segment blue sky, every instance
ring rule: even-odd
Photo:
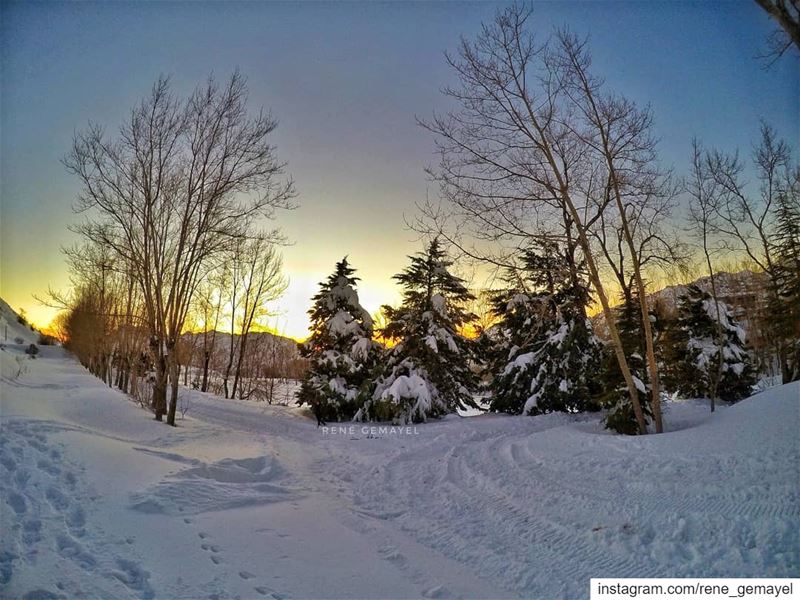
[[[249,78],[252,108],[267,107],[280,122],[274,140],[298,186],[300,207],[277,220],[294,243],[283,252],[291,285],[278,326],[293,335],[303,335],[304,313],[316,285],[346,253],[362,276],[361,296],[370,311],[398,296],[389,277],[405,265],[405,255],[416,250],[415,235],[404,228],[403,215],[413,216],[415,203],[437,189],[426,181],[423,168],[435,160],[431,136],[415,125],[415,115],[424,117],[449,107],[439,90],[453,79],[443,60],[443,50],[455,48],[461,35],[472,37],[501,4],[484,2],[390,3],[83,2],[2,4],[2,97],[0,101],[1,295],[15,307],[24,307],[42,325],[51,315],[31,298],[52,286],[64,289],[68,283],[59,247],[74,241],[66,226],[77,219],[70,210],[78,188],[59,162],[68,149],[73,132],[92,119],[113,130],[160,73],[171,74],[177,89],[186,92],[212,72],[223,78],[237,67]],[[798,108],[800,70],[796,59],[788,56],[766,72],[757,57],[773,24],[755,2],[535,2],[533,28],[543,35],[564,23],[580,34],[590,34],[596,70],[620,93],[653,106],[663,163],[685,169],[692,135],[720,148],[748,150],[763,117],[791,141],[800,139]]]

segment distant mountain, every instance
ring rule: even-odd
[[[272,376],[294,378],[300,377],[305,368],[305,361],[300,357],[297,342],[293,339],[268,332],[251,332],[248,336],[245,354],[245,368],[249,371],[257,370],[271,372]],[[229,359],[231,343],[231,334],[218,331],[214,335],[211,331],[207,335],[207,344],[214,344],[210,349],[210,369],[221,374]],[[191,364],[198,368],[202,368],[204,360],[204,333],[183,333],[182,340],[185,347],[191,349]],[[238,334],[234,334],[234,363],[238,358]]]
[[[763,302],[765,295],[765,290],[769,280],[765,273],[746,270],[734,273],[723,272],[714,275],[719,300],[726,303],[737,313],[737,317],[746,316],[746,311]],[[697,279],[689,284],[669,286],[651,294],[651,298],[657,301],[668,314],[674,313],[679,298],[686,293],[689,285],[695,285],[711,294],[711,278],[707,276]]]
[[[752,319],[765,301],[768,277],[765,273],[745,270],[734,273],[724,272],[714,274],[719,300],[727,304],[746,332],[752,328]],[[690,285],[696,285],[705,291],[711,293],[711,277],[705,276],[686,284],[680,284],[668,286],[649,295],[651,305],[661,311],[668,316],[672,316],[676,310],[679,298],[685,294]],[[601,312],[592,318],[595,329],[600,337],[607,337],[607,329],[605,325],[605,315]]]
[[[252,343],[260,347],[267,345],[274,345],[290,353],[300,354],[297,349],[298,342],[290,338],[269,332],[250,332],[248,336],[248,344]],[[218,331],[214,337],[216,350],[219,351],[226,350],[230,347],[231,334],[226,332]],[[182,338],[190,343],[194,340],[195,347],[202,348],[203,342],[203,332],[183,333]],[[212,336],[212,332],[208,332],[209,340]],[[234,334],[233,338],[239,338],[239,334]]]

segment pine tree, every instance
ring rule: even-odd
[[[299,345],[301,355],[310,361],[309,369],[302,383],[298,398],[298,405],[308,404],[320,423],[352,419],[363,402],[363,395],[371,371],[377,363],[379,355],[379,345],[372,340],[373,323],[369,313],[360,305],[356,289],[357,279],[346,258],[337,263],[334,273],[324,282],[320,283],[320,290],[313,298],[313,305],[309,312],[313,332],[308,341]]]
[[[775,300],[770,303],[768,316],[774,335],[783,341],[788,364],[786,382],[800,379],[800,190],[791,189],[781,191],[777,198],[776,219],[776,229],[773,242],[775,247],[775,274],[773,284],[776,289]]]
[[[617,325],[622,343],[625,350],[636,387],[642,398],[647,398],[651,389],[645,357],[645,344],[643,331],[641,310],[637,294],[633,291],[629,297],[623,298],[623,303],[615,309]],[[612,407],[605,419],[606,427],[622,434],[635,435],[639,432],[629,392],[615,357],[607,352],[604,358],[603,377],[603,384],[606,391],[601,398],[601,404]],[[661,327],[656,315],[651,311],[650,318],[654,336],[659,337]],[[652,418],[652,410],[649,403],[645,401],[641,405],[647,424]]]
[[[666,351],[665,387],[685,397],[708,398],[713,389],[713,380],[720,372],[720,379],[717,386],[717,396],[724,401],[735,401],[750,396],[756,377],[745,344],[744,333],[725,304],[719,303],[719,322],[722,332],[723,348],[717,342],[717,309],[711,296],[693,284],[679,300],[676,319],[670,327],[665,344]],[[720,371],[720,359],[723,365]]]
[[[398,308],[383,306],[388,323],[382,332],[385,337],[398,343],[389,351],[384,371],[376,380],[373,394],[356,417],[362,420],[391,420],[397,423],[419,422],[453,412],[460,408],[476,407],[472,394],[476,386],[476,379],[470,367],[474,359],[473,342],[459,334],[459,330],[475,320],[475,316],[465,309],[465,304],[474,298],[462,281],[447,270],[452,264],[438,241],[434,239],[425,251],[410,257],[411,265],[394,277],[404,288],[402,305]]]
[[[494,312],[500,321],[493,329],[493,345],[490,356],[490,367],[493,377],[490,387],[492,395],[491,410],[530,415],[558,411],[575,412],[597,408],[593,401],[602,348],[601,342],[594,334],[590,321],[585,316],[589,298],[588,288],[582,281],[575,282],[558,247],[548,245],[540,255],[530,249],[522,254],[522,269],[510,271],[505,278],[512,286],[495,293],[492,299]]]

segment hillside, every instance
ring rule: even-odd
[[[715,275],[715,281],[719,300],[729,305],[734,311],[737,318],[746,318],[748,313],[752,313],[752,309],[762,304],[765,297],[768,277],[765,273],[746,270],[734,273],[722,272]],[[696,285],[706,292],[711,293],[711,278],[706,276],[687,284],[668,286],[650,295],[669,313],[674,312],[680,297],[685,294],[689,285]]]
[[[715,278],[719,299],[730,307],[746,333],[751,327],[751,320],[755,313],[755,309],[761,306],[765,300],[767,277],[764,273],[745,270],[734,273],[723,272],[715,274]],[[685,294],[689,285],[696,285],[706,292],[711,292],[711,277],[705,276],[688,283],[668,286],[652,293],[648,296],[651,300],[652,304],[668,315],[674,314],[680,297]],[[601,312],[591,318],[596,330],[601,337],[607,337],[607,331],[605,325],[605,315]]]
[[[4,299],[0,298],[0,340],[5,344],[16,344],[21,343],[27,345],[38,342],[39,337],[39,333],[31,328],[30,326],[19,322],[17,312],[12,309]],[[23,342],[16,342],[17,338]]]
[[[301,376],[305,368],[304,360],[300,357],[297,344],[295,340],[268,332],[251,332],[248,336],[243,364],[243,376],[250,378],[281,378],[296,379]],[[208,352],[210,376],[220,377],[232,356],[233,365],[238,360],[239,348],[239,335],[222,332],[210,332],[204,337],[204,333],[186,333],[182,337],[184,351],[190,355],[181,359],[190,363],[197,374],[203,371],[206,350]],[[231,345],[233,341],[233,353],[231,356]]]

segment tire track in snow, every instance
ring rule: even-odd
[[[792,483],[771,481],[764,490],[764,466],[777,462],[768,453],[758,459],[702,454],[696,457],[683,449],[661,456],[656,448],[646,448],[644,440],[588,434],[570,426],[558,430],[560,449],[555,451],[542,444],[540,439],[553,440],[544,423],[525,425],[510,419],[497,426],[481,424],[459,434],[445,452],[435,443],[420,439],[420,445],[371,470],[355,490],[354,501],[361,514],[393,522],[425,544],[460,562],[472,565],[479,575],[499,581],[517,593],[571,598],[585,594],[585,584],[592,575],[655,577],[697,572],[714,554],[720,542],[696,536],[693,529],[698,520],[723,526],[746,537],[753,519],[771,519],[787,526],[777,546],[792,547],[791,525],[800,513]],[[700,476],[714,470],[735,472],[744,479],[735,485],[681,486],[688,473]],[[757,573],[764,558],[756,556],[747,569]],[[632,484],[621,490],[621,480],[613,476],[624,472]],[[661,471],[671,475],[660,481],[654,477]],[[562,425],[569,418],[550,421]]]

